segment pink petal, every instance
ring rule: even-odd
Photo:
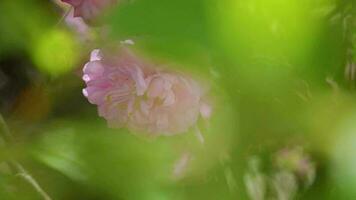
[[[201,103],[200,109],[200,113],[203,118],[206,119],[210,118],[212,111],[211,106],[206,103]]]
[[[99,49],[95,49],[91,52],[90,61],[97,61],[102,60],[102,56],[100,50]]]

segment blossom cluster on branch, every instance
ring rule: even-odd
[[[135,132],[144,133],[151,136],[164,135],[172,135],[186,132],[190,129],[197,126],[199,118],[207,119],[210,117],[212,108],[206,101],[207,90],[204,85],[187,74],[168,69],[168,67],[163,68],[146,61],[137,55],[125,44],[115,51],[108,51],[96,49],[92,51],[90,61],[83,67],[83,80],[85,81],[86,87],[83,91],[84,96],[89,100],[89,102],[98,106],[98,112],[100,116],[106,119],[110,127],[125,127]],[[74,7],[74,18],[80,17],[85,21],[91,20],[100,15],[101,12],[111,5],[118,2],[114,0],[61,0]],[[134,41],[128,40],[130,45]]]

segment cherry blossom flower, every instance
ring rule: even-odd
[[[81,17],[85,20],[90,20],[100,15],[102,11],[117,3],[117,0],[62,0],[62,1],[71,5],[74,9],[74,16],[77,17]]]
[[[91,36],[91,31],[89,27],[84,21],[82,18],[74,17],[74,11],[70,9],[69,13],[64,16],[64,20],[68,27],[70,27],[77,35],[79,40],[84,41],[90,40]]]
[[[126,49],[122,49],[121,51],[113,56],[105,55],[99,50],[93,50],[90,61],[85,65],[83,79],[86,83],[87,87],[83,90],[83,94],[88,98],[89,102],[98,106],[99,115],[107,120],[110,127],[126,127],[135,132],[146,133],[150,135],[172,135],[186,132],[191,128],[195,126],[199,117],[208,118],[211,113],[211,108],[204,100],[205,91],[201,84],[185,74],[161,69],[141,60]]]

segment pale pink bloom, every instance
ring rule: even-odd
[[[102,11],[117,3],[117,0],[61,0],[64,2],[69,4],[73,6],[74,10],[74,16],[77,17],[81,17],[86,20],[90,20],[100,15]]]
[[[200,107],[200,112],[203,118],[206,119],[207,119],[211,116],[212,110],[211,106],[207,103],[206,102],[202,102],[201,106]]]
[[[128,124],[130,128],[140,131],[147,131],[153,133],[160,133],[170,135],[176,133],[180,133],[188,131],[189,128],[195,125],[200,115],[200,106],[202,94],[202,90],[197,83],[193,80],[180,74],[167,72],[157,72],[156,74],[152,75],[147,78],[148,87],[145,93],[145,98],[140,101],[137,107],[133,109],[130,122]]]
[[[79,37],[79,39],[87,40],[90,39],[90,34],[91,34],[89,26],[86,24],[82,18],[74,17],[74,11],[70,9],[69,13],[64,16],[64,20],[67,25],[74,31],[76,32]]]
[[[129,121],[129,105],[133,105],[137,97],[142,96],[147,87],[143,70],[140,66],[142,66],[139,61],[128,52],[129,51],[124,50],[117,55],[117,57],[110,57],[108,56],[103,59],[102,51],[94,50],[91,54],[90,62],[85,65],[83,71],[84,72],[83,79],[86,83],[87,87],[83,90],[83,94],[87,97],[90,103],[98,105],[99,115],[105,118],[111,127],[122,127]]]
[[[91,103],[98,105],[99,115],[105,118],[111,127],[125,127],[137,132],[148,133],[151,135],[171,135],[188,131],[191,127],[195,126],[200,116],[209,117],[211,110],[210,106],[203,102],[204,91],[202,86],[196,81],[184,74],[158,69],[147,63],[142,61],[136,57],[125,48],[121,52],[114,56],[105,56],[98,50],[94,50],[91,55],[91,60],[85,65],[83,79],[88,86],[82,91]]]

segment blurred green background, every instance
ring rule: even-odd
[[[66,25],[62,17],[65,7],[58,6],[59,1],[37,0],[0,0],[0,111],[14,137],[13,144],[0,146],[0,199],[42,199],[32,186],[11,171],[6,164],[8,160],[15,159],[22,163],[52,199],[72,200],[191,200],[270,199],[287,200],[291,199],[356,200],[356,53],[356,2],[352,0],[141,0],[123,1],[104,16],[91,29],[93,36],[89,42],[83,41],[75,31]],[[201,145],[192,132],[182,135],[152,139],[137,137],[125,129],[109,129],[104,119],[99,118],[95,107],[84,98],[81,91],[84,86],[81,76],[82,66],[88,61],[90,52],[94,48],[109,46],[130,38],[136,42],[135,48],[149,57],[165,63],[174,63],[177,68],[190,71],[210,83],[214,108],[213,116],[202,131],[206,142]],[[182,176],[176,178],[172,172],[182,156],[189,155],[189,161]],[[100,32],[103,27],[105,34]]]

